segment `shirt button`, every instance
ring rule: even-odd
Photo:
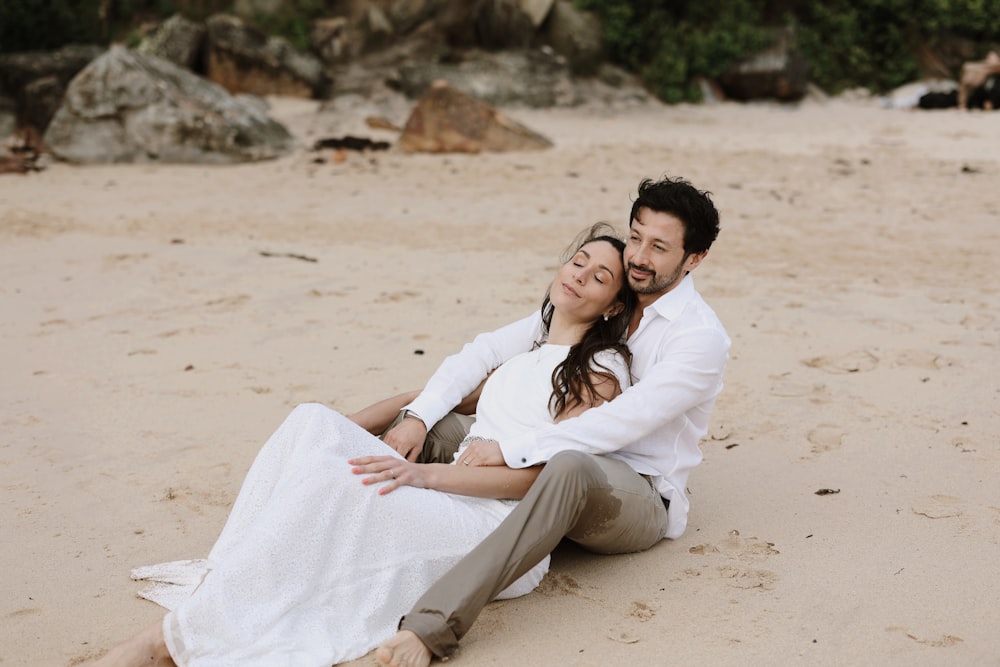
[[[523,457],[522,457],[521,461],[522,463],[526,463],[527,461],[527,459]]]

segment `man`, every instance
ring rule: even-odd
[[[1000,74],[1000,56],[994,51],[990,51],[982,61],[972,61],[964,63],[961,69],[958,96],[958,105],[960,109],[967,109],[973,106],[971,98],[975,90],[984,86],[992,75]],[[980,108],[985,108],[982,100],[978,101]],[[979,95],[985,99],[985,92]]]
[[[689,504],[685,491],[689,471],[701,461],[699,442],[706,432],[728,358],[730,339],[713,311],[695,290],[690,274],[704,260],[719,231],[719,215],[709,196],[681,178],[641,182],[631,212],[629,234],[624,255],[629,282],[640,300],[628,330],[628,344],[633,354],[632,372],[637,382],[613,400],[573,418],[506,442],[475,441],[462,453],[457,465],[504,465],[519,468],[546,463],[525,498],[493,533],[433,586],[400,621],[400,631],[377,649],[378,660],[393,667],[426,667],[434,656],[450,656],[487,602],[552,551],[564,536],[598,553],[624,553],[648,549],[662,539],[679,537],[685,529]],[[401,420],[383,439],[411,461],[420,455],[428,426],[434,426],[479,385],[489,372],[516,354],[529,349],[542,335],[538,313],[490,333],[483,334],[443,362],[418,397],[403,410]]]

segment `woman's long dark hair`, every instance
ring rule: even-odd
[[[567,408],[583,403],[594,403],[599,398],[590,374],[603,368],[612,378],[616,377],[614,371],[596,360],[596,355],[605,350],[617,351],[624,359],[630,372],[631,354],[624,341],[628,325],[637,304],[636,294],[629,287],[627,279],[623,276],[621,288],[617,296],[623,307],[619,313],[607,319],[599,318],[589,327],[579,342],[571,346],[566,358],[554,370],[552,376],[553,391],[549,403],[550,412],[556,417]],[[597,241],[607,242],[622,253],[626,244],[616,235],[612,226],[606,223],[598,223],[580,234],[564,254],[562,264],[568,262],[586,244]],[[541,308],[543,328],[543,338],[547,337],[554,309],[547,292]]]

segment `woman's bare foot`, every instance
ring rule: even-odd
[[[162,632],[162,621],[157,621],[130,639],[114,648],[91,666],[93,667],[177,667],[166,648]]]
[[[408,630],[401,630],[378,647],[376,651],[376,656],[379,662],[390,667],[429,667],[433,654],[416,634]]]

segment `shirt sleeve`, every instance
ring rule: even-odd
[[[713,328],[699,327],[686,330],[664,342],[654,363],[636,383],[610,402],[587,410],[579,416],[501,441],[500,446],[506,463],[513,468],[522,468],[543,463],[560,451],[573,450],[595,454],[605,454],[616,451],[649,435],[694,407],[714,398],[721,389],[730,343],[724,332]]]
[[[418,397],[406,407],[422,419],[429,429],[471,393],[489,373],[517,354],[530,350],[541,334],[541,316],[539,311],[531,315],[494,331],[480,334],[472,341],[463,346],[461,351],[446,358],[431,377]]]
[[[631,376],[628,364],[625,359],[618,351],[610,349],[602,350],[595,354],[591,361],[590,368],[592,372],[606,374],[610,373],[614,375],[618,381],[620,387],[622,391],[631,386]]]

